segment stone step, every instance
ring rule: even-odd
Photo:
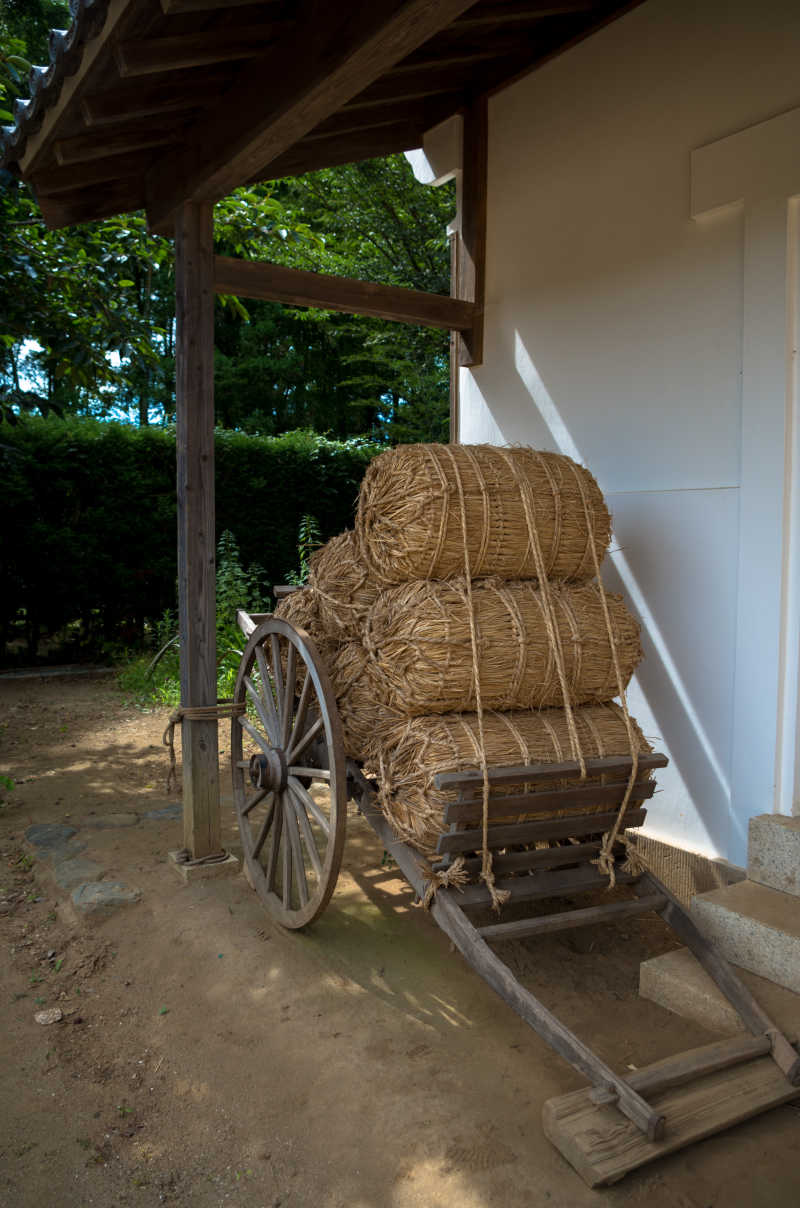
[[[716,1033],[732,1034],[746,1030],[738,1014],[689,950],[681,948],[643,962],[640,967],[639,996],[655,1002],[661,1006]],[[767,1014],[791,1040],[800,1035],[800,996],[744,969],[734,968],[737,974]]]
[[[728,960],[796,993],[800,993],[800,904],[795,896],[767,887],[750,879],[694,897],[691,912],[701,930]]]
[[[800,818],[776,814],[763,814],[750,819],[748,846],[748,879],[785,893],[800,897]]]

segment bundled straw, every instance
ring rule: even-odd
[[[439,835],[445,830],[443,811],[452,796],[433,787],[436,773],[474,768],[481,763],[481,745],[476,714],[447,714],[414,718],[387,731],[379,753],[382,794],[381,805],[397,835],[429,855],[434,852]],[[485,712],[483,716],[483,741],[489,766],[564,762],[571,759],[571,743],[564,711],[558,708],[540,711]],[[627,719],[618,705],[607,703],[579,707],[572,711],[584,758],[631,754]],[[593,812],[592,806],[583,804],[573,810],[536,813],[537,818]],[[633,723],[638,752],[645,753],[652,750],[637,726]],[[607,811],[608,805],[597,804],[594,813]],[[560,786],[547,782],[536,788],[548,789]],[[592,783],[592,778],[582,781],[576,776],[574,783]],[[514,820],[523,822],[525,814]]]
[[[321,623],[317,595],[311,587],[304,587],[283,598],[275,608],[274,615],[288,621],[298,628],[306,632],[314,643],[327,666],[329,666],[336,649],[336,643],[330,641]]]
[[[362,482],[356,526],[360,556],[375,578],[391,584],[422,578],[440,579],[465,574],[467,564],[471,579],[495,575],[508,579],[539,578],[539,561],[532,550],[522,483],[536,507],[536,525],[547,578],[580,581],[593,577],[610,540],[610,517],[593,475],[564,455],[524,448],[503,449],[481,445],[408,445],[389,450],[372,461]]]
[[[379,700],[379,692],[367,653],[357,642],[343,643],[335,652],[329,668],[333,683],[343,727],[345,753],[352,758],[367,763],[382,737],[390,728],[400,726],[405,719],[401,713]]]
[[[354,533],[347,531],[329,540],[311,558],[310,583],[316,594],[320,621],[329,639],[337,641],[359,640],[367,613],[377,594],[377,584],[370,579],[367,568],[360,558]]]
[[[469,604],[466,582],[462,579],[447,582],[419,580],[381,592],[368,616],[363,640],[372,662],[374,688],[383,701],[409,716],[476,709]],[[475,582],[471,588],[477,632],[478,670],[484,709],[538,708],[563,705],[563,694],[546,620],[544,595],[535,583],[494,579]],[[569,700],[574,704],[605,701],[618,694],[619,689],[612,645],[615,649],[625,686],[642,656],[638,625],[628,612],[620,596],[604,593],[612,629],[606,627],[600,583],[576,585],[552,584],[550,590],[552,613],[562,651]]]

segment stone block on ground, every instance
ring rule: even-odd
[[[141,891],[127,886],[121,882],[102,881],[84,883],[72,891],[71,898],[72,905],[80,915],[101,915],[121,906],[136,903],[141,897]]]
[[[65,824],[57,823],[42,823],[29,826],[25,832],[25,839],[45,854],[61,848],[76,834],[76,829]]]
[[[183,809],[181,802],[175,802],[164,807],[151,810],[144,813],[143,818],[147,820],[155,820],[159,821],[164,820],[178,819],[182,817]]]
[[[640,967],[639,995],[716,1033],[731,1034],[747,1031],[738,1014],[689,950],[681,948],[643,962]],[[741,968],[734,969],[756,1000],[780,1028],[791,1037],[800,1035],[800,996]]]
[[[800,994],[800,911],[796,897],[747,880],[698,896],[692,902],[692,913],[699,927],[729,961]]]
[[[751,818],[749,824],[748,857],[748,876],[750,880],[788,894],[800,897],[800,817],[791,817],[775,814],[765,814]]]
[[[53,859],[52,863],[53,877],[60,888],[67,890],[86,882],[97,882],[105,871],[102,866],[92,860],[84,858],[79,855],[70,855],[65,858],[57,855]]]
[[[107,829],[134,826],[139,823],[139,815],[132,812],[116,812],[88,817],[83,820],[83,825],[97,829]]]
[[[171,851],[168,858],[183,881],[187,883],[195,881],[235,875],[240,872],[240,859],[232,852],[228,852],[225,859],[205,864],[192,864],[186,862],[181,851]]]

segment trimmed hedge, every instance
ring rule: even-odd
[[[41,632],[56,633],[77,622],[85,639],[130,642],[168,608],[176,608],[175,432],[170,428],[136,428],[115,422],[27,418],[0,431],[3,483],[3,523],[0,538],[0,624],[4,641],[14,620],[24,609],[30,654]],[[267,583],[281,582],[297,562],[297,527],[304,512],[316,516],[324,540],[352,523],[360,480],[377,447],[361,441],[334,442],[309,432],[294,432],[278,437],[255,437],[227,431],[216,432],[217,536],[227,528],[236,535],[244,565],[259,563],[265,570]]]

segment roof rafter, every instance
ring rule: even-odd
[[[216,200],[258,174],[265,176],[268,165],[332,113],[471,6],[474,0],[404,0],[365,0],[354,4],[325,6],[312,26],[301,20],[272,52],[249,63],[221,101],[226,112],[218,114],[188,134],[187,144],[178,156],[170,156],[169,172],[157,161],[147,176],[147,214],[154,229],[166,230],[177,207],[186,198]],[[239,129],[232,129],[227,115],[233,110],[246,116]],[[301,7],[310,12],[307,0]]]

